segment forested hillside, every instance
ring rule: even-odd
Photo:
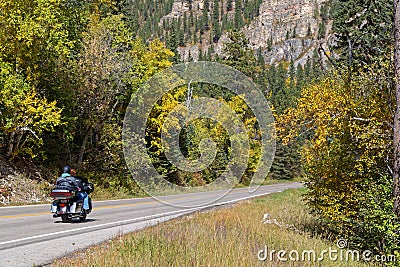
[[[46,179],[53,179],[61,166],[68,164],[78,167],[81,172],[93,177],[100,186],[124,187],[135,192],[136,188],[129,177],[123,158],[120,133],[125,110],[133,92],[154,73],[183,60],[193,60],[196,53],[196,60],[216,60],[234,67],[253,78],[272,103],[279,114],[298,97],[302,86],[321,74],[321,70],[326,66],[319,61],[317,50],[300,66],[295,58],[286,61],[282,59],[271,65],[265,63],[265,55],[261,46],[257,50],[239,30],[252,24],[261,14],[269,11],[260,9],[264,4],[260,1],[229,1],[225,2],[177,1],[121,1],[114,3],[95,1],[79,3],[63,0],[49,2],[35,1],[31,3],[11,0],[2,3],[1,54],[1,147],[2,160],[29,166],[36,165],[42,172],[33,171],[29,174],[29,168],[23,168],[29,176],[42,176]],[[279,145],[272,178],[292,178],[300,174],[296,147]],[[177,51],[192,45],[199,45],[200,49],[195,53],[186,57]],[[270,50],[281,41],[270,36],[266,48]],[[219,95],[228,101],[235,101],[223,91]],[[233,40],[232,44],[220,42],[222,35],[227,40]],[[210,181],[211,172],[200,179]],[[290,33],[288,39],[294,40],[297,34]],[[175,171],[166,169],[165,173],[176,175]],[[223,157],[227,158],[227,151],[224,147]],[[317,10],[327,7],[316,5]],[[219,53],[213,49],[219,45]],[[283,23],[281,28],[291,26]],[[312,26],[308,24],[310,36]],[[190,174],[185,183],[192,179]]]
[[[233,67],[249,77],[268,100],[276,119],[277,133],[275,158],[268,178],[279,179],[303,178],[308,188],[307,203],[319,220],[314,232],[332,239],[343,236],[355,247],[386,254],[399,248],[399,224],[394,205],[393,186],[393,121],[396,105],[394,65],[393,20],[393,6],[391,2],[376,0],[367,2],[361,1],[287,0],[283,1],[257,0],[202,1],[198,0],[164,1],[130,0],[112,2],[107,0],[80,1],[60,0],[43,1],[3,0],[0,4],[0,184],[2,196],[18,191],[18,183],[12,183],[18,172],[28,178],[54,181],[63,165],[71,165],[94,182],[98,191],[110,196],[137,195],[140,190],[131,177],[124,159],[122,139],[123,121],[128,104],[141,85],[156,73],[178,63],[188,61],[215,61]],[[179,104],[201,97],[211,97],[230,107],[238,116],[245,127],[250,146],[249,161],[244,175],[238,179],[242,185],[248,185],[260,159],[261,133],[255,115],[241,96],[215,85],[196,83],[169,91],[155,104],[148,121],[144,141],[153,166],[167,180],[181,186],[197,186],[212,183],[224,172],[231,159],[231,139],[221,123],[207,118],[195,119],[180,132],[179,149],[187,159],[196,160],[201,156],[202,139],[213,139],[217,151],[214,159],[208,168],[193,172],[177,168],[168,161],[161,138],[163,124],[169,113]]]

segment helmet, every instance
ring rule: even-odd
[[[63,168],[63,173],[70,173],[71,171],[71,167],[70,166],[66,166],[64,167]]]

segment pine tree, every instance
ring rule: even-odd
[[[254,62],[256,62],[256,57],[255,59],[254,53],[249,47],[249,43],[247,37],[243,33],[239,31],[235,32],[235,31],[228,32],[228,38],[232,41],[225,43],[223,52],[225,53],[222,63],[226,64],[235,68],[247,75],[254,78]]]
[[[308,37],[312,37],[312,34],[311,25],[312,24],[308,23],[307,36]]]
[[[183,30],[185,34],[188,30],[188,21],[187,14],[185,11],[183,18]]]
[[[297,94],[296,97],[297,99],[300,95],[301,90],[303,87],[305,83],[304,70],[302,65],[300,64],[299,63],[297,67],[296,80],[296,92],[298,92],[298,96]]]
[[[260,66],[263,71],[264,71],[266,66],[265,65],[265,61],[263,55],[263,53],[261,47],[257,50],[257,56],[258,54],[257,61],[257,65]]]
[[[195,45],[198,41],[197,37],[197,33],[195,30],[193,33],[193,42]]]
[[[195,26],[195,22],[193,12],[193,10],[190,10],[189,17],[189,26],[190,28],[194,28]]]
[[[234,23],[235,29],[240,29],[244,24],[242,14],[242,1],[240,0],[236,0],[235,2],[235,6]]]
[[[271,35],[267,42],[267,50],[270,51],[272,50],[273,40],[272,36],[272,32],[271,31]]]
[[[312,81],[311,72],[311,68],[312,68],[311,64],[311,60],[309,56],[308,56],[304,69],[305,82],[308,83],[310,83]]]
[[[209,26],[208,11],[208,2],[206,1],[204,1],[204,5],[202,13],[202,18],[201,22],[202,26],[201,25],[200,33],[203,34],[207,31],[209,30]]]
[[[198,59],[198,61],[203,61],[204,59],[203,52],[201,48],[199,48]]]
[[[291,59],[289,67],[289,80],[290,78],[289,88],[292,92],[293,91],[295,87],[295,72],[296,72],[293,59]]]
[[[228,18],[226,13],[222,18],[221,28],[221,32],[223,32],[225,30],[229,29],[228,24]]]
[[[369,64],[374,61],[374,58],[385,56],[393,43],[393,24],[393,7],[392,2],[381,0],[372,0],[367,2],[360,0],[344,0],[342,1],[334,1],[331,13],[333,21],[332,29],[336,37],[336,41],[333,47],[339,56],[339,62],[346,62],[347,67],[361,67]]]
[[[208,60],[212,61],[213,60],[213,56],[215,52],[214,50],[214,46],[212,43],[208,48],[208,53],[207,51],[208,59]]]
[[[322,39],[325,38],[326,31],[326,27],[324,22],[322,22],[319,24],[318,35],[318,39]]]
[[[219,1],[217,0],[214,1],[213,11],[212,36],[212,41],[216,43],[219,39],[221,35],[221,28],[219,22]]]

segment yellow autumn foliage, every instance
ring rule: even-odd
[[[393,115],[390,104],[393,99],[393,94],[391,90],[390,64],[376,68],[371,68],[352,76],[335,73],[314,84],[305,87],[295,108],[290,108],[281,116],[277,120],[277,133],[286,143],[295,141],[300,136],[306,136],[307,141],[303,147],[301,152],[306,173],[306,184],[310,190],[307,197],[311,209],[340,234],[346,236],[360,226],[363,219],[360,213],[366,206],[366,202],[375,185],[387,184],[390,179],[390,171],[392,148],[392,133],[391,124]],[[376,204],[386,200],[384,194],[380,195],[375,192]]]

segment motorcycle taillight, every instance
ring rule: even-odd
[[[62,207],[62,208],[66,206],[66,204],[64,203],[60,203],[60,207]]]
[[[73,197],[75,193],[74,191],[64,190],[52,190],[52,193],[51,191],[50,196],[56,199],[59,198],[69,198]]]

